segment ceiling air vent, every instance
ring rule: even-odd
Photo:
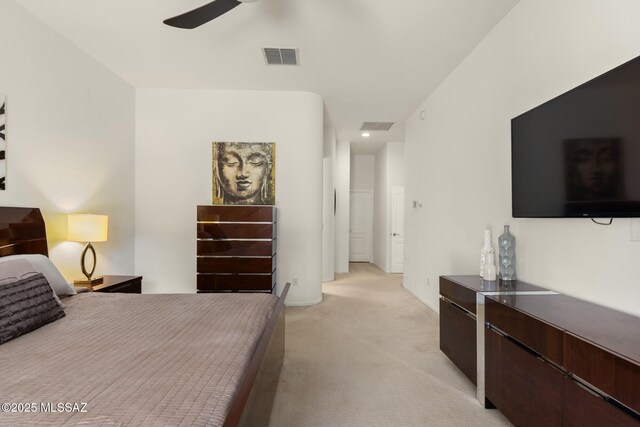
[[[388,131],[392,127],[394,123],[392,122],[364,122],[360,130],[363,131]]]
[[[277,48],[263,48],[263,52],[268,65],[298,65],[298,54],[297,49],[287,48],[283,49]]]

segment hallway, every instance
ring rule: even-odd
[[[484,410],[475,399],[475,388],[438,349],[438,316],[402,288],[402,275],[385,274],[373,264],[353,263],[350,273],[337,275],[336,281],[323,284],[323,302],[316,306],[287,308],[285,359],[274,404],[270,425],[278,427],[323,426],[494,426],[511,425],[497,410]]]

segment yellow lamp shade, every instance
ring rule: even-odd
[[[70,214],[68,217],[68,240],[78,242],[102,242],[107,241],[108,229],[108,215]]]

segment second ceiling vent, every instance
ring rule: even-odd
[[[298,53],[297,49],[291,48],[263,48],[263,51],[266,62],[269,65],[298,65]]]
[[[392,127],[394,123],[392,122],[364,122],[360,130],[363,131],[388,131]]]

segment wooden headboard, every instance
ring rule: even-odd
[[[48,249],[47,245],[45,223],[39,208],[5,207],[0,207],[0,257],[4,256],[20,254],[40,254],[48,256]]]

